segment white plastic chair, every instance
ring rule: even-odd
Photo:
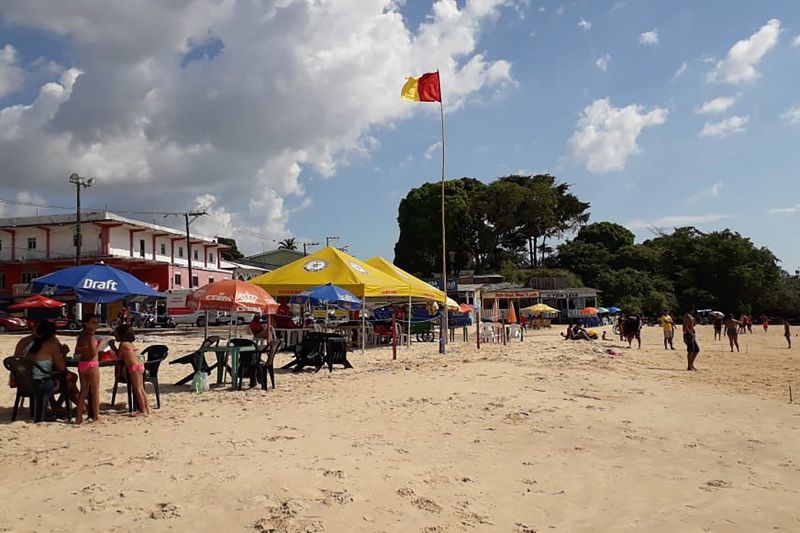
[[[496,342],[498,338],[497,331],[494,324],[490,323],[482,323],[481,325],[480,332],[481,342]]]
[[[517,339],[521,341],[523,340],[522,333],[522,329],[521,325],[517,324],[506,325],[506,332],[508,340]]]

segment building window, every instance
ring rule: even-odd
[[[29,284],[33,281],[32,280],[40,276],[37,272],[23,272],[21,275],[21,282],[25,284]]]
[[[2,240],[0,240],[0,251],[2,251]]]
[[[30,250],[35,250],[37,247],[37,241],[36,237],[28,237],[27,242],[27,248]]]
[[[3,290],[5,287],[5,272],[0,272],[0,290]]]
[[[144,239],[140,239],[139,242],[139,252],[141,258],[145,257],[145,241]]]
[[[209,276],[208,281],[209,284],[214,283],[214,278]]]
[[[181,275],[180,273],[175,273],[174,276],[174,285],[179,286],[183,285],[182,284]]]
[[[183,248],[181,245],[178,249],[178,256],[179,258],[183,258]]]
[[[165,243],[161,243],[160,246],[160,254],[162,255],[166,255],[166,247]]]
[[[193,252],[193,257],[196,262],[199,259],[198,250],[195,249]]]
[[[215,254],[211,253],[209,255],[209,262],[213,263],[214,261],[214,255]]]
[[[192,286],[194,287],[198,287],[199,285],[199,280],[198,276],[192,276]]]

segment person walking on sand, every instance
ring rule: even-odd
[[[82,319],[84,328],[78,337],[74,354],[79,357],[78,365],[80,384],[80,391],[76,411],[76,424],[81,424],[86,413],[86,404],[88,398],[90,402],[89,415],[96,422],[100,422],[99,407],[100,381],[100,372],[98,354],[99,343],[94,335],[99,326],[99,316],[95,314],[89,314]]]
[[[627,318],[624,324],[625,337],[628,342],[630,349],[632,346],[632,342],[634,338],[637,340],[639,349],[641,349],[641,330],[643,325],[643,321],[639,311],[635,309]]]
[[[675,329],[675,325],[673,319],[670,315],[668,311],[664,311],[660,319],[663,330],[664,338],[664,346],[665,350],[670,349],[675,350],[673,343],[674,333]]]
[[[697,342],[695,328],[696,322],[691,312],[686,312],[683,317],[683,322],[682,324],[684,341],[687,347],[687,371],[696,371],[694,363],[700,351],[700,348]]]
[[[744,324],[746,328],[747,332],[747,333],[752,334],[752,329],[753,319],[751,315],[747,314],[746,316],[745,314],[745,320]]]
[[[784,329],[784,337],[786,338],[788,345],[788,349],[791,349],[791,337],[790,326],[788,322],[785,318],[784,319],[783,317],[782,322]]]
[[[725,322],[726,332],[730,345],[731,351],[732,353],[735,345],[736,351],[739,352],[738,334],[741,328],[742,323],[734,318],[732,313],[729,313]]]
[[[714,340],[720,340],[721,342],[722,336],[723,319],[720,316],[715,316],[713,320]]]
[[[765,315],[763,316],[762,317],[762,325],[765,335],[768,331],[769,323],[769,320],[767,316]]]

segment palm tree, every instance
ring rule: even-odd
[[[279,241],[278,246],[279,249],[294,250],[292,251],[297,250],[298,247],[296,243],[296,239],[292,237],[293,238],[287,238]]]

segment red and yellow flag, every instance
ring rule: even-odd
[[[435,102],[441,102],[441,93],[439,75],[438,71],[431,73],[426,73],[418,78],[408,77],[406,82],[401,91],[401,98],[408,101]]]

